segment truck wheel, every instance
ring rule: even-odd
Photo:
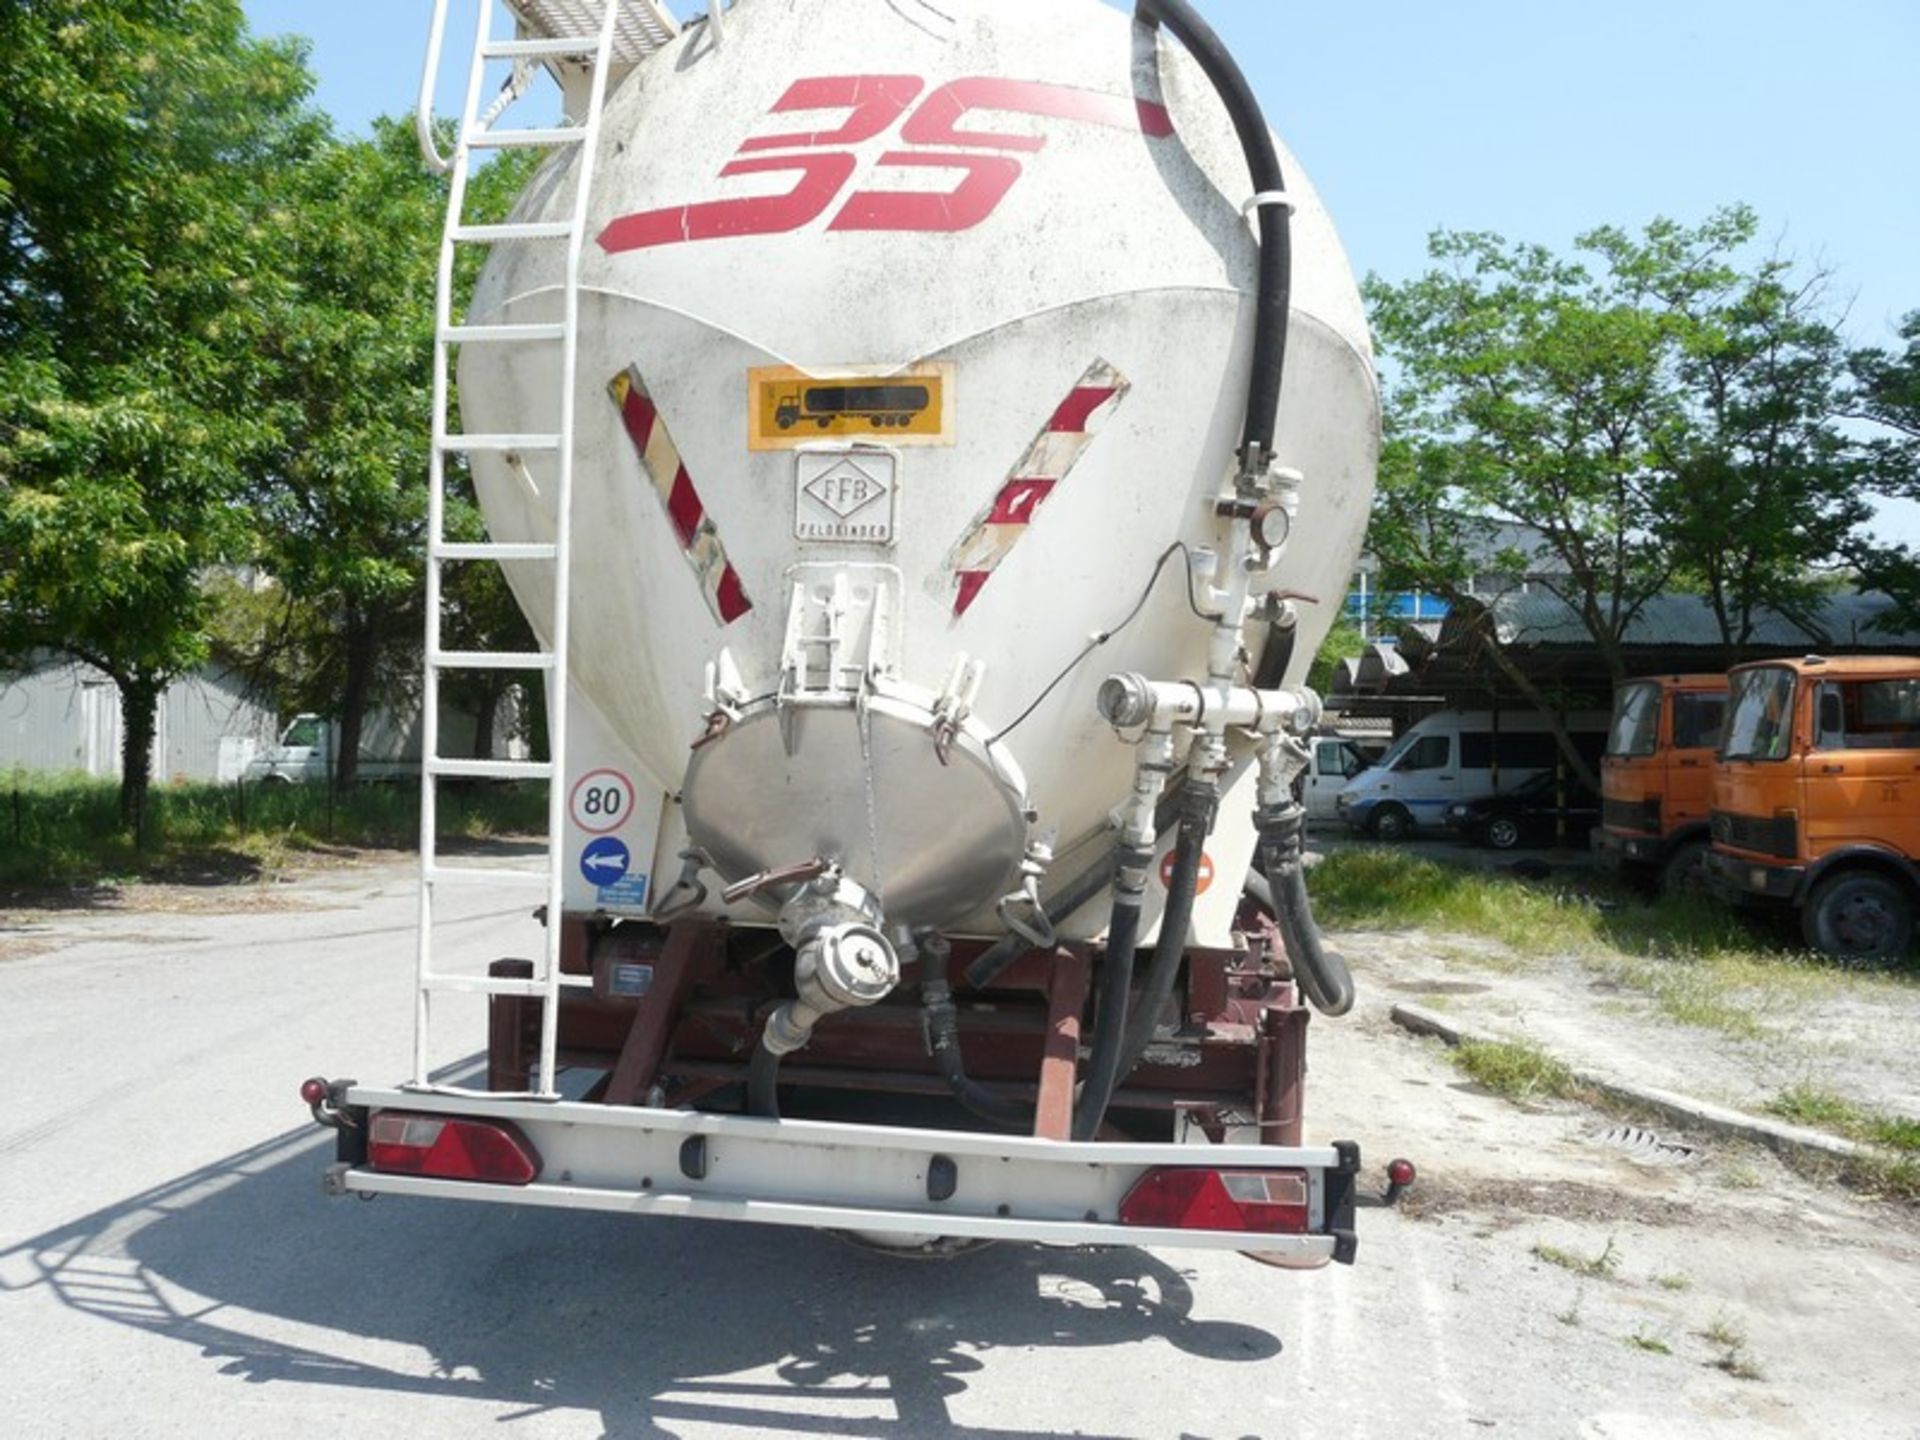
[[[1914,937],[1914,908],[1911,893],[1891,878],[1867,871],[1852,871],[1829,876],[1816,886],[1804,909],[1802,921],[1805,940],[1811,946],[1845,964],[1865,968],[1889,968],[1902,962],[1912,950]]]
[[[1683,843],[1675,848],[1661,868],[1659,884],[1660,893],[1665,896],[1706,894],[1707,885],[1706,861],[1710,846],[1704,841],[1696,840]]]
[[[1508,817],[1497,817],[1490,822],[1486,831],[1486,839],[1489,846],[1494,849],[1503,851],[1517,848],[1521,841],[1521,827],[1517,821]]]
[[[1378,806],[1368,823],[1368,831],[1372,838],[1389,843],[1395,843],[1405,840],[1412,832],[1412,817],[1404,806],[1392,803]]]

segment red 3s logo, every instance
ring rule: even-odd
[[[927,82],[911,75],[827,76],[796,81],[776,104],[772,114],[844,110],[851,113],[834,130],[790,131],[749,138],[719,175],[724,179],[771,172],[793,172],[798,178],[785,194],[690,204],[632,214],[611,222],[598,238],[608,254],[721,238],[787,233],[809,225],[834,207],[854,180],[858,159],[848,148],[897,129],[899,146],[881,153],[877,169],[938,169],[961,173],[957,186],[945,191],[858,188],[841,203],[828,228],[835,231],[964,232],[988,218],[1023,175],[1021,156],[1045,147],[1046,137],[961,129],[960,122],[972,111],[993,111],[1075,121],[1165,138],[1174,134],[1170,113],[1157,103],[1046,83],[987,78],[957,79],[920,100]]]

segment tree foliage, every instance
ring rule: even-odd
[[[1871,428],[1867,444],[1872,489],[1884,495],[1920,501],[1920,310],[1907,314],[1897,330],[1905,348],[1897,352],[1881,348],[1859,349],[1850,359],[1853,388],[1849,400],[1850,413]],[[1889,629],[1920,629],[1920,559],[1909,546],[1861,546],[1858,563],[1867,582],[1890,593],[1899,604],[1885,622]]]
[[[310,81],[298,46],[249,38],[237,0],[42,0],[0,8],[0,559],[0,653],[58,650],[99,667],[119,686],[125,719],[124,817],[136,827],[146,791],[155,704],[167,681],[207,654],[206,567],[248,552],[250,524],[240,491],[245,462],[262,442],[263,341],[281,293],[273,180],[312,151],[325,129],[306,104]]]
[[[1751,210],[1735,206],[1691,227],[1660,219],[1638,234],[1603,227],[1578,238],[1574,259],[1484,233],[1437,233],[1429,243],[1434,269],[1401,285],[1369,280],[1366,294],[1395,385],[1389,398],[1389,435],[1372,535],[1385,587],[1423,589],[1459,604],[1489,572],[1521,578],[1561,598],[1584,627],[1616,681],[1626,678],[1625,640],[1651,599],[1679,587],[1705,595],[1732,661],[1764,609],[1804,602],[1820,566],[1836,563],[1863,517],[1861,454],[1837,420],[1846,358],[1817,275],[1805,276],[1783,258],[1747,259],[1758,225]],[[1530,678],[1489,634],[1482,651],[1521,692],[1541,701]]]
[[[410,122],[377,120],[371,137],[333,143],[291,178],[285,203],[297,219],[288,236],[289,293],[269,344],[275,375],[268,415],[274,442],[257,456],[256,490],[262,523],[262,562],[303,611],[324,616],[327,643],[312,653],[302,687],[309,707],[340,718],[337,786],[354,783],[363,721],[377,697],[414,691],[420,651],[438,251],[448,183],[422,166]],[[451,566],[447,589],[468,649],[508,648],[525,630],[495,565]],[[500,218],[528,176],[528,158],[514,155],[478,171],[468,194],[469,218]],[[454,466],[447,529],[451,538],[478,539],[485,532],[476,510],[464,501],[463,472]],[[450,686],[451,695],[491,714],[510,676],[491,674]]]

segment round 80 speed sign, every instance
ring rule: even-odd
[[[634,788],[628,777],[614,769],[599,769],[584,775],[573,788],[570,801],[570,815],[575,826],[589,835],[609,834],[628,822],[634,807]]]

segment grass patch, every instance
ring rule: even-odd
[[[1522,1042],[1466,1041],[1449,1052],[1451,1060],[1473,1080],[1490,1091],[1511,1100],[1535,1098],[1567,1098],[1576,1094],[1579,1088],[1569,1067],[1536,1046]]]
[[[1625,1337],[1626,1343],[1635,1348],[1646,1352],[1666,1356],[1673,1354],[1670,1344],[1661,1336],[1642,1328]]]
[[[1620,1257],[1614,1239],[1610,1237],[1602,1251],[1596,1255],[1588,1256],[1546,1243],[1535,1243],[1531,1252],[1536,1258],[1586,1278],[1599,1279],[1611,1277],[1618,1271]]]
[[[1912,987],[1914,976],[1873,976],[1841,971],[1825,960],[1770,943],[1739,916],[1703,897],[1679,896],[1650,900],[1597,876],[1560,875],[1542,882],[1446,864],[1395,850],[1371,846],[1331,854],[1308,873],[1317,911],[1325,925],[1353,929],[1433,929],[1443,938],[1435,953],[1486,969],[1514,969],[1536,956],[1569,956],[1621,988],[1649,998],[1668,1019],[1753,1041],[1771,1036],[1773,1018],[1790,1016],[1803,1003],[1837,991],[1869,992],[1876,986]],[[1493,941],[1508,953],[1484,957],[1444,943],[1447,933]]]
[[[1720,1311],[1700,1332],[1701,1337],[1710,1343],[1724,1348],[1737,1350],[1745,1346],[1748,1338],[1743,1328],[1725,1311]]]
[[[1903,1154],[1920,1155],[1920,1121],[1902,1116],[1872,1111],[1836,1093],[1803,1083],[1787,1089],[1766,1106],[1769,1112],[1793,1123],[1828,1131]]]
[[[1748,1336],[1743,1327],[1723,1309],[1699,1332],[1699,1336],[1721,1352],[1712,1365],[1735,1378],[1758,1381],[1764,1378],[1764,1372],[1747,1352]]]
[[[1725,1352],[1713,1362],[1714,1366],[1736,1379],[1761,1382],[1767,1377],[1764,1370],[1746,1351],[1737,1349]]]
[[[1673,1272],[1656,1275],[1653,1280],[1661,1289],[1673,1292],[1685,1292],[1692,1287],[1692,1279],[1684,1273]]]
[[[143,878],[209,880],[244,878],[276,870],[296,853],[336,846],[412,849],[418,842],[419,790],[417,783],[369,784],[332,798],[324,785],[155,785],[150,792],[144,834],[137,840],[120,827],[116,781],[21,776],[0,781],[0,885],[61,885]],[[480,784],[441,789],[438,833],[449,839],[482,839],[504,834],[545,832],[546,790],[544,785]]]

